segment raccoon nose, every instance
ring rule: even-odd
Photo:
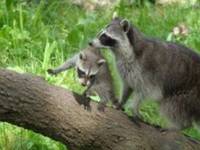
[[[81,83],[82,86],[86,86],[86,83]]]
[[[91,46],[93,46],[93,42],[91,40],[88,44]]]

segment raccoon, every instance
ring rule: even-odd
[[[170,42],[161,41],[157,39],[151,39],[145,36],[127,20],[125,19],[114,18],[89,44],[92,46],[99,48],[109,48],[114,53],[118,70],[123,80],[123,92],[120,106],[122,107],[126,102],[128,98],[134,91],[133,110],[134,117],[139,117],[140,119],[139,108],[142,100],[149,98],[156,100],[160,103],[160,107],[161,113],[167,117],[171,123],[171,128],[179,129],[183,129],[191,126],[193,122],[199,122],[200,118],[200,56],[192,50],[182,45]]]
[[[109,70],[108,65],[103,57],[100,52],[98,48],[95,48],[91,46],[88,46],[88,47],[84,49],[79,53],[75,55],[71,58],[67,60],[64,64],[54,69],[48,69],[48,73],[53,74],[57,74],[70,68],[76,67],[76,73],[77,71],[78,80],[82,86],[86,86],[87,88],[84,94],[87,97],[95,94],[95,92],[98,94],[101,100],[98,106],[98,110],[100,111],[104,111],[104,109],[108,101],[111,100],[112,103],[117,106],[118,104],[118,100],[115,96],[114,91],[112,80],[112,78]]]

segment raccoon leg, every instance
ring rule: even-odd
[[[169,128],[173,130],[179,130],[190,127],[192,125],[193,117],[191,114],[196,109],[191,107],[192,99],[192,95],[188,94],[182,94],[178,95],[174,95],[176,96],[166,98],[161,101],[161,107],[160,105],[161,113],[161,114],[165,115],[170,122],[170,124]]]
[[[138,122],[142,122],[147,124],[149,123],[144,122],[140,114],[139,113],[139,109],[142,101],[142,97],[140,96],[138,95],[140,94],[135,93],[133,97],[132,104],[132,108],[131,106],[133,116],[132,117],[132,121],[136,123],[136,125],[140,126],[140,123]]]
[[[114,108],[119,108],[117,107],[121,104],[119,104],[119,99],[117,98],[116,97],[112,88],[111,87],[108,93],[108,99],[111,101]]]
[[[91,101],[90,97],[82,96],[78,94],[74,94],[75,98],[75,99],[78,103],[79,105],[83,105],[84,109],[88,111],[91,111],[90,101]]]
[[[122,109],[123,111],[123,107],[132,93],[133,90],[126,84],[124,84],[123,89],[123,91],[120,103],[119,102],[119,106],[117,106],[117,109]]]
[[[65,63],[61,65],[54,69],[49,69],[46,71],[50,74],[55,75],[61,72],[71,68],[74,67],[75,67],[76,62],[78,58],[78,54],[75,55],[71,58],[65,61]]]
[[[133,97],[132,106],[132,112],[134,117],[136,117],[140,118],[140,116],[139,111],[142,100],[141,96],[138,95],[140,94],[135,93]]]
[[[101,100],[98,105],[97,108],[100,112],[104,112],[105,110],[106,105],[108,101],[108,98],[106,96],[102,96],[101,98],[100,96]]]
[[[120,104],[118,99],[114,96],[113,97],[109,99],[112,101],[113,107],[113,108],[118,109],[119,109]]]
[[[108,90],[100,89],[102,90],[98,90],[97,92],[100,98],[100,101],[97,108],[100,112],[104,112],[105,110],[106,105],[108,102],[108,101],[112,99],[112,95],[111,92],[107,91]]]
[[[82,102],[82,103],[84,107],[84,109],[89,110],[87,111],[91,111],[90,101],[91,101],[90,97],[88,96],[92,95],[92,92],[90,88],[92,87],[88,87],[83,93],[84,98]]]
[[[158,129],[162,129],[161,128],[159,125],[149,123],[145,121],[144,120],[142,116],[140,115],[139,111],[141,104],[141,103],[144,98],[142,95],[135,93],[133,97],[132,106],[132,111],[133,117],[132,115],[131,120],[139,127],[141,126],[140,123],[143,123],[154,127]]]

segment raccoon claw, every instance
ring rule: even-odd
[[[124,111],[125,110],[121,104],[120,103],[116,103],[115,105],[114,103],[114,107],[115,109]]]
[[[162,133],[167,132],[169,130],[166,128],[161,128],[158,130]]]
[[[103,104],[99,104],[97,108],[99,112],[104,112],[105,110],[105,105]]]
[[[85,106],[84,104],[84,109],[90,112],[91,112],[91,106]]]
[[[140,122],[142,122],[144,121],[137,116],[133,116],[135,117],[130,117],[131,121],[135,123],[138,127],[142,127],[141,126]]]
[[[47,70],[48,74],[52,75],[56,75],[56,74],[53,69],[49,69]]]
[[[164,132],[168,130],[169,129],[163,129],[161,126],[153,124],[147,122],[142,119],[141,118],[143,117],[135,116],[134,117],[130,117],[131,120],[139,127],[141,127],[141,123],[151,126],[152,126],[160,131],[160,132]]]
[[[159,130],[161,133],[170,132],[170,131],[173,132],[180,131],[178,129],[172,128],[161,128],[160,126]]]
[[[90,111],[91,111],[90,100],[92,100],[88,97],[85,97],[82,104],[83,104],[85,110]]]

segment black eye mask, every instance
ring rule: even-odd
[[[77,69],[77,73],[79,78],[80,78],[85,76],[85,72],[84,72],[78,68]]]
[[[99,39],[102,44],[106,46],[111,46],[112,47],[116,44],[116,40],[115,40],[108,36],[104,33],[104,34],[101,35]]]
[[[93,84],[96,78],[96,75],[90,75],[89,77],[91,84]]]

